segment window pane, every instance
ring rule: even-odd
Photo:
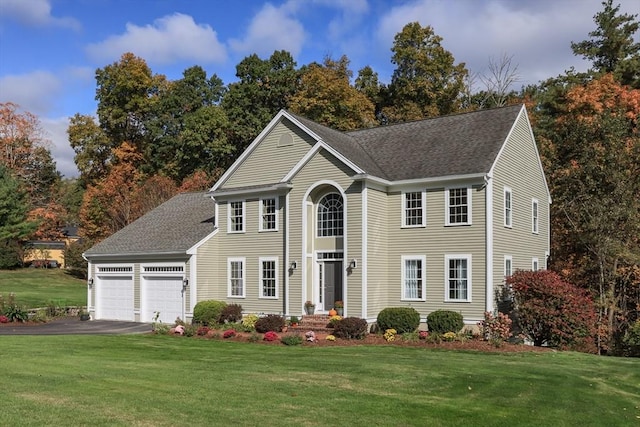
[[[449,299],[456,300],[467,300],[467,290],[468,278],[467,263],[467,259],[449,259]]]
[[[317,220],[317,233],[318,237],[343,236],[343,204],[342,197],[337,194],[333,193],[325,196],[321,199],[318,205]]]

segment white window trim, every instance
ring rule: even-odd
[[[445,297],[445,302],[472,302],[472,254],[445,254],[444,270],[445,286],[444,285]],[[467,262],[467,299],[453,299],[449,298],[449,261],[453,259],[465,259]]]
[[[279,197],[265,197],[259,199],[259,227],[258,232],[277,232],[279,229]],[[263,213],[263,200],[275,200],[275,228],[272,229],[264,228]]]
[[[472,194],[473,194],[471,186],[453,186],[445,188],[445,226],[459,226],[472,225]],[[450,200],[449,196],[450,190],[460,189],[465,187],[467,191],[467,204],[468,208],[467,217],[467,222],[462,223],[450,223],[449,208],[450,208],[449,201]]]
[[[315,230],[315,238],[322,239],[326,238],[330,239],[339,238],[344,238],[346,235],[346,199],[344,195],[339,192],[334,191],[330,191],[319,198],[318,204],[314,204],[313,208],[314,212]],[[319,226],[319,207],[320,202],[326,197],[331,194],[335,194],[339,196],[342,200],[342,233],[338,235],[324,236],[320,235],[321,228]]]
[[[539,260],[537,257],[533,257],[531,267],[532,271],[537,271],[540,269],[539,266]]]
[[[508,228],[513,228],[513,190],[509,187],[505,186],[503,193],[503,204],[504,212],[503,210],[504,222],[504,226]],[[509,207],[507,207],[507,193],[509,196]]]
[[[279,268],[278,257],[259,257],[259,270],[258,274],[259,280],[258,286],[259,286],[258,294],[260,299],[277,300],[279,297],[279,291],[278,293],[279,285],[279,274],[278,276]],[[267,262],[269,261],[274,262],[274,268],[275,292],[275,296],[264,296],[263,277],[264,272],[263,267],[263,262]]]
[[[244,233],[246,229],[246,200],[231,200],[227,202],[227,229],[228,233]],[[237,203],[242,202],[242,230],[234,230],[232,226],[232,220],[231,222],[232,212],[232,203]]]
[[[504,258],[504,267],[503,274],[505,280],[508,277],[513,274],[513,259],[512,255],[505,255]],[[510,272],[507,271],[507,262],[511,263],[510,264]]]
[[[401,199],[401,228],[425,228],[427,220],[426,215],[426,191],[417,190],[415,191],[403,191]],[[406,219],[406,197],[407,193],[421,193],[421,212],[422,210],[421,224],[412,225],[408,225]]]
[[[246,257],[228,257],[227,260],[227,283],[228,287],[227,298],[245,298],[246,296],[247,281],[246,270]],[[242,262],[242,295],[232,295],[232,286],[231,279],[232,281],[231,273],[232,269],[231,266],[232,262]]]
[[[401,301],[426,301],[426,256],[422,255],[401,255],[401,281],[402,279],[401,288]],[[422,298],[405,298],[406,272],[406,260],[417,260],[421,261],[422,267],[422,277],[421,290]]]
[[[539,214],[540,216],[539,204],[538,199],[533,198],[532,201],[531,216],[532,214],[532,233],[535,234],[539,234]]]

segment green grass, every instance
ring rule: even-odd
[[[10,293],[15,293],[17,303],[28,308],[43,307],[52,302],[60,306],[71,306],[86,305],[87,297],[87,287],[85,281],[74,277],[68,274],[62,269],[50,269],[27,268],[15,270],[0,270],[0,294],[6,298]]]
[[[284,426],[601,426],[640,426],[640,360],[604,357],[568,352],[490,354],[384,346],[332,347],[290,347],[140,334],[136,336],[5,336],[0,338],[0,375],[1,381],[0,425],[183,426],[239,425]]]

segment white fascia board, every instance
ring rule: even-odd
[[[217,234],[219,229],[217,228],[185,252],[189,255],[194,255],[197,253],[197,249],[211,238]]]
[[[429,187],[434,187],[446,185],[450,185],[455,182],[466,183],[480,182],[484,183],[486,181],[487,173],[478,173],[476,174],[454,175],[446,176],[423,178],[395,181],[391,181],[366,174],[361,174],[351,177],[355,180],[365,181],[367,184],[371,183],[376,184],[379,186],[384,186],[387,191],[396,190],[400,190],[406,187],[413,188],[420,186]]]
[[[285,193],[294,187],[286,182],[281,182],[270,186],[249,188],[237,188],[226,191],[225,190],[215,191],[211,191],[206,194],[217,200],[220,198],[231,197],[242,195],[250,196],[253,195],[262,195],[276,193]]]
[[[262,141],[265,137],[281,120],[283,116],[291,120],[291,116],[281,109],[278,113],[260,133],[253,141],[219,179],[210,190],[210,192],[214,192],[228,180],[229,178],[255,149]]]

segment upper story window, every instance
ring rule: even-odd
[[[278,198],[266,198],[260,200],[260,212],[259,219],[260,217],[259,231],[277,231],[278,229],[277,215],[278,211]]]
[[[330,193],[323,197],[318,204],[317,213],[317,237],[343,236],[343,224],[344,220],[343,201],[342,196],[336,193]]]
[[[402,297],[403,300],[412,300],[425,301],[425,267],[426,261],[424,256],[402,256],[402,286],[403,284]]]
[[[512,227],[512,190],[508,187],[504,187],[504,227]]]
[[[403,194],[403,227],[423,227],[426,223],[425,196],[425,192],[407,192]]]
[[[445,190],[446,204],[446,225],[464,225],[471,224],[471,195],[470,188],[466,187],[460,188],[450,188]]]
[[[446,278],[445,301],[471,302],[471,255],[447,255],[445,259]]]
[[[237,233],[245,231],[245,201],[233,201],[228,203],[228,233]]]
[[[532,231],[535,235],[539,233],[539,213],[538,208],[539,204],[537,199],[532,199]]]

